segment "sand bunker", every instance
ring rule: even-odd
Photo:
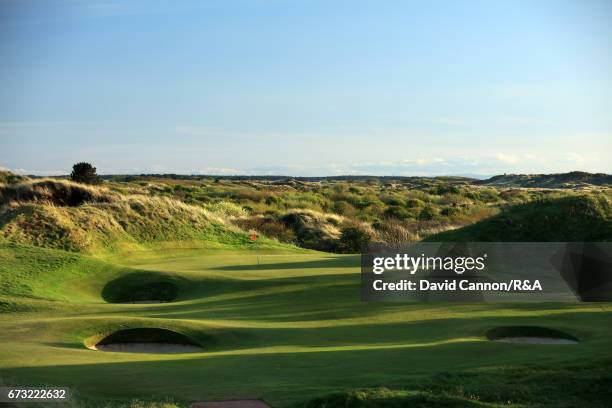
[[[265,402],[261,400],[228,400],[226,401],[209,401],[195,402],[190,405],[194,408],[270,408],[270,406]]]
[[[200,345],[188,337],[180,333],[165,329],[157,328],[136,328],[120,330],[112,333],[96,343],[88,346],[88,348],[101,351],[112,352],[151,353],[167,354],[200,352],[203,350]]]
[[[576,344],[579,340],[575,337],[567,333],[557,330],[544,327],[532,326],[507,326],[505,327],[499,327],[492,329],[487,332],[487,338],[492,341],[508,343],[523,344],[542,344],[551,345]]]

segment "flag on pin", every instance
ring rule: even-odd
[[[254,230],[251,237],[253,241],[256,241],[257,237],[257,234]]]

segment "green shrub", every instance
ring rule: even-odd
[[[89,163],[85,162],[80,162],[73,165],[73,169],[70,176],[72,181],[80,183],[89,184],[100,184],[103,180],[96,174],[96,168]]]
[[[445,207],[441,209],[440,214],[448,217],[455,216],[461,213],[461,211],[459,207]]]
[[[369,244],[371,240],[370,234],[364,229],[356,224],[349,224],[351,225],[346,225],[341,228],[341,233],[339,245],[340,252],[347,253],[357,253],[361,251],[363,247]]]
[[[384,216],[388,218],[394,218],[402,220],[410,218],[412,218],[414,215],[411,211],[406,209],[406,208],[398,206],[391,206],[387,208],[386,208],[384,212]]]
[[[422,200],[415,198],[411,198],[406,201],[406,207],[409,208],[420,208],[424,206],[425,204]]]
[[[335,201],[332,207],[333,212],[334,212],[341,215],[351,215],[355,213],[355,209],[351,204],[346,201]]]
[[[419,214],[418,218],[421,220],[431,220],[435,219],[438,214],[438,213],[436,209],[433,205],[426,205],[426,206],[422,208]]]

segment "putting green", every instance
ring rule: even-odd
[[[598,362],[609,358],[612,345],[612,310],[608,304],[413,304],[365,303],[360,301],[359,257],[297,250],[272,250],[170,249],[121,255],[104,261],[67,252],[0,244],[0,292],[0,373],[5,384],[70,386],[84,397],[98,399],[162,398],[171,397],[181,400],[263,399],[278,407],[344,389],[381,386],[398,387],[441,372],[459,371],[481,373],[501,367],[518,367],[535,363],[542,367],[558,367],[564,364]],[[116,330],[141,327],[170,329],[190,337],[203,346],[202,352],[179,354],[114,353],[91,350],[85,346]],[[486,331],[499,326],[532,326],[556,329],[581,339],[576,345],[529,345],[487,341]],[[166,282],[176,289],[174,301],[150,304],[126,304],[106,302],[122,290],[122,282],[131,287]]]

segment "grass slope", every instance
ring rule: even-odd
[[[275,406],[348,407],[414,406],[441,407],[486,407],[507,406],[509,401],[519,407],[600,407],[602,401],[609,401],[612,312],[608,304],[393,304],[360,302],[359,257],[279,249],[243,250],[181,249],[168,242],[163,251],[125,253],[103,260],[64,251],[9,244],[0,244],[0,375],[4,384],[39,384],[71,386],[83,401],[94,406],[114,400],[117,406],[136,398],[154,400],[172,399],[177,401],[263,398]],[[205,346],[201,353],[166,355],[97,352],[84,347],[114,330],[151,326],[181,332]],[[102,293],[117,287],[116,281],[134,284],[141,275],[180,282],[176,302],[157,304],[107,304]],[[506,325],[537,325],[561,330],[580,338],[578,345],[545,346],[487,342],[485,334],[490,328]]]
[[[92,254],[101,256],[123,251],[150,247],[163,242],[184,242],[188,245],[205,247],[256,248],[264,246],[273,247],[288,247],[265,237],[253,243],[249,234],[227,223],[223,214],[217,213],[167,197],[148,196],[139,194],[120,194],[101,187],[88,186],[64,180],[41,179],[13,185],[0,186],[0,201],[3,206],[0,216],[0,238],[11,242]]]
[[[426,241],[439,242],[458,242],[463,241],[486,242],[545,242],[608,241],[612,240],[612,203],[604,196],[597,197],[591,196],[575,196],[555,199],[541,200],[514,206],[495,216],[477,223],[458,229],[444,232],[428,237]]]

